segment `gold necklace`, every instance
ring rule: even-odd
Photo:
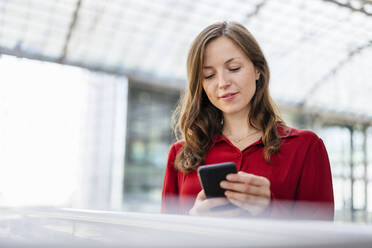
[[[243,137],[238,139],[232,138],[231,134],[227,135],[226,133],[225,136],[226,136],[230,139],[236,143],[239,143],[245,139],[251,136],[253,136],[253,135],[258,133],[260,131],[256,131],[254,132],[249,134]]]

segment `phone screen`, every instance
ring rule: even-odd
[[[198,168],[198,173],[200,181],[205,193],[207,198],[218,197],[224,197],[225,190],[220,187],[220,182],[226,179],[227,174],[233,173],[237,173],[236,166],[234,162],[227,162],[223,163],[208,165],[203,165]]]

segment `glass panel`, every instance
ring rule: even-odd
[[[334,126],[326,127],[319,130],[318,135],[322,138],[325,145],[327,149],[331,165],[332,172],[333,176],[338,177],[350,177],[350,161],[349,163],[350,155],[350,140],[349,136],[350,134],[348,129],[340,127]]]
[[[343,194],[344,190],[343,179],[338,177],[334,177],[333,180],[334,196],[335,206],[335,210],[338,211],[342,211],[344,206],[344,196]]]
[[[368,183],[368,188],[367,186],[368,193],[367,197],[368,197],[367,201],[368,217],[368,221],[371,222],[372,222],[372,195],[371,197],[372,191],[372,183],[370,180]]]
[[[367,130],[367,153],[368,165],[367,170],[368,180],[371,181],[372,181],[372,127],[369,127]],[[372,191],[369,192],[372,193]],[[370,197],[371,199],[372,197],[372,196]]]
[[[122,184],[123,173],[114,173],[118,170],[122,172],[124,156],[124,121],[126,78],[89,72],[80,68],[7,56],[2,55],[0,61],[0,206],[47,206],[100,209],[120,209],[121,205]],[[115,200],[119,197],[120,201]]]
[[[363,179],[365,174],[365,168],[364,164],[359,164],[361,163],[354,165],[353,172],[354,170],[354,178],[359,179]]]
[[[343,184],[343,196],[344,206],[344,210],[350,210],[351,208],[351,180],[349,179],[344,179]]]
[[[129,90],[129,97],[127,127],[127,141],[125,167],[124,190],[124,208],[127,210],[159,212],[160,208],[160,202],[161,190],[168,152],[171,144],[175,139],[172,134],[171,125],[171,115],[180,94],[171,91],[163,90],[161,91],[148,88],[135,87],[133,83]]]
[[[365,205],[365,187],[364,189],[365,184],[364,181],[360,180],[358,180],[354,182],[354,186],[353,190],[354,194],[353,201],[354,201],[353,206],[354,204],[354,209],[363,209]]]

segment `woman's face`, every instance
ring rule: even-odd
[[[203,88],[211,103],[216,107],[222,111],[225,117],[228,115],[245,114],[248,116],[250,106],[249,104],[256,90],[256,81],[259,77],[259,74],[250,59],[243,53],[241,49],[232,42],[229,38],[222,36],[210,42],[206,47],[204,55],[203,74]]]

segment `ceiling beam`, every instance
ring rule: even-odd
[[[80,8],[81,8],[82,0],[78,0],[76,3],[76,5],[71,22],[64,42],[64,46],[62,51],[61,56],[59,59],[59,63],[63,63],[68,53],[69,46],[72,35],[76,26],[79,14]]]
[[[346,2],[348,3],[343,3],[336,0],[324,0],[322,1],[329,2],[335,4],[339,6],[348,8],[355,12],[360,12],[368,16],[372,16],[372,13],[368,12],[365,7],[367,5],[372,5],[372,1],[364,0],[359,0],[360,4],[361,2],[361,7],[359,8],[354,7],[351,3],[351,1]]]
[[[372,47],[372,39],[365,44],[349,52],[347,56],[342,60],[332,69],[325,75],[319,80],[313,84],[313,85],[310,89],[305,95],[304,93],[304,97],[302,100],[299,104],[300,106],[304,106],[308,104],[308,100],[313,96],[320,87],[324,85],[325,82],[329,82],[329,79],[338,73],[339,70],[343,67],[349,62],[350,62],[353,57],[359,54],[365,50]]]

